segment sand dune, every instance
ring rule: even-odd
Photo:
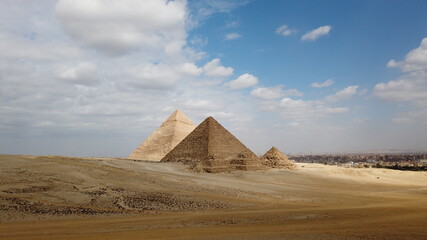
[[[376,169],[356,169],[310,164],[298,164],[296,171],[280,169],[212,174],[190,172],[186,166],[178,163],[162,163],[142,162],[120,159],[17,156],[0,155],[0,239],[333,239],[427,239],[427,173]]]

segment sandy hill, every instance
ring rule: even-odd
[[[262,163],[267,166],[271,168],[273,168],[292,169],[290,170],[296,169],[296,165],[291,161],[289,160],[287,156],[280,151],[280,150],[273,146],[270,150],[265,153],[261,158]]]
[[[192,165],[193,170],[200,170],[213,173],[220,172],[224,172],[238,170],[256,170],[265,169],[258,157],[212,117],[208,117],[192,132],[180,143],[162,159],[162,162],[181,162]]]
[[[196,127],[191,121],[184,113],[179,110],[176,110],[157,130],[153,133],[139,146],[127,157],[130,159],[135,159],[146,160],[159,161],[171,150],[180,142]]]

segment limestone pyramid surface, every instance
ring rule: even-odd
[[[212,173],[223,172],[227,172],[237,170],[256,170],[265,169],[266,167],[262,165],[260,159],[249,149],[212,117],[208,117],[171,151],[162,159],[162,162],[181,162],[192,165],[191,169],[198,171],[203,171]]]
[[[289,160],[287,156],[280,151],[280,150],[273,146],[270,150],[265,153],[261,158],[263,164],[268,167],[273,168],[292,169],[290,170],[296,169],[296,165],[291,161]]]
[[[158,129],[154,132],[140,145],[128,156],[129,159],[148,160],[155,161],[159,161],[170,151],[184,139],[196,127],[186,115],[177,109]]]

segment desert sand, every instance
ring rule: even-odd
[[[297,170],[276,169],[212,174],[191,172],[187,166],[179,163],[162,163],[106,158],[73,158],[53,156],[43,157],[0,155],[0,239],[305,239],[346,239],[427,239],[427,173],[377,169],[356,169],[314,164],[297,164]]]

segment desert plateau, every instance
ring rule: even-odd
[[[345,240],[378,239],[427,239],[427,173],[370,168],[366,169],[348,168],[318,164],[297,163],[297,170],[275,169],[252,171],[237,171],[216,174],[190,171],[187,166],[180,163],[107,158],[78,158],[55,156],[0,155],[0,239],[311,239]]]

